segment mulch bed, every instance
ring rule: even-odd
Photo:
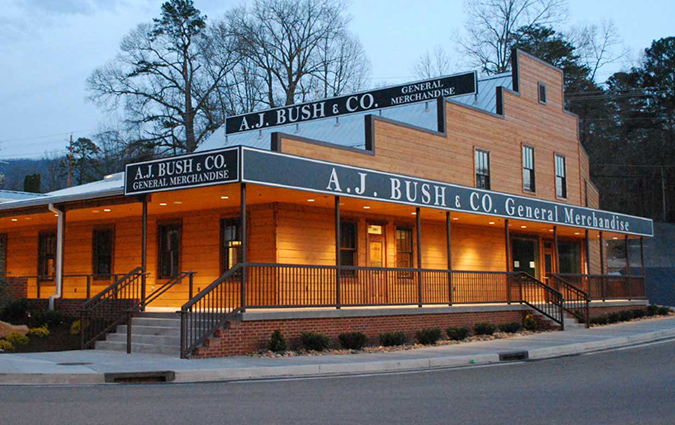
[[[40,338],[35,336],[28,336],[30,341],[28,345],[15,347],[13,351],[7,351],[4,353],[20,353],[47,352],[76,350],[80,350],[80,335],[70,335],[70,329],[71,323],[67,321],[51,327],[49,336]],[[0,355],[4,352],[0,351]]]

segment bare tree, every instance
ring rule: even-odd
[[[603,20],[600,24],[596,24],[575,28],[571,33],[571,38],[576,46],[582,61],[590,70],[590,78],[594,80],[599,70],[609,64],[614,63],[624,58],[629,53],[623,45],[613,20]]]
[[[510,62],[511,48],[515,42],[514,36],[518,28],[535,25],[550,25],[564,20],[566,13],[566,0],[465,0],[465,7],[468,17],[465,24],[466,37],[459,37],[458,41],[464,54],[469,57],[469,65],[479,67],[488,74],[504,73],[509,68]]]
[[[426,51],[413,66],[413,72],[416,78],[425,79],[436,77],[449,74],[452,69],[452,62],[450,54],[441,46],[437,44],[432,51]]]
[[[364,85],[369,68],[363,49],[357,39],[348,33],[347,27],[349,20],[344,14],[345,4],[340,0],[256,0],[250,8],[240,7],[229,15],[229,24],[232,32],[237,34],[242,56],[247,58],[256,66],[255,80],[262,83],[264,88],[261,99],[270,107],[293,104],[297,101],[307,100],[318,96],[335,95]]]
[[[95,70],[86,81],[91,100],[115,110],[122,101],[126,114],[126,123],[140,130],[142,141],[177,151],[194,151],[202,139],[216,129],[222,122],[217,119],[219,115],[212,112],[214,92],[236,64],[237,58],[233,37],[220,36],[216,39],[212,38],[206,30],[206,18],[193,5],[192,0],[169,0],[162,5],[160,18],[154,20],[154,24],[142,24],[125,37],[120,46],[120,53],[109,63]]]

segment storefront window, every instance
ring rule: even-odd
[[[340,223],[340,266],[355,266],[357,263],[356,257],[357,253],[357,224],[354,222],[348,222],[344,221]]]
[[[240,220],[238,219],[221,219],[221,274],[232,268],[239,263],[242,256],[242,240]]]
[[[559,261],[560,261],[559,267],[560,273],[570,273],[577,274],[581,273],[581,245],[579,242],[565,241],[560,241],[558,244]]]
[[[92,242],[93,248],[92,253],[92,266],[93,274],[95,279],[108,279],[112,273],[113,259],[114,231],[110,228],[102,228],[98,229],[94,229],[92,235]]]
[[[53,280],[56,273],[56,233],[52,232],[39,233],[38,248],[38,272],[39,280],[44,281]]]
[[[158,276],[161,280],[177,276],[180,272],[181,225],[178,223],[158,225],[159,245],[159,253]]]
[[[396,232],[396,263],[398,268],[413,268],[413,238],[412,236],[413,232],[411,228],[401,227],[397,227]]]

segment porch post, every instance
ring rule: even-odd
[[[602,295],[602,300],[605,301],[606,297],[606,288],[605,269],[604,246],[604,242],[603,233],[601,230],[599,233],[600,260],[602,285],[601,291]]]
[[[418,306],[422,307],[423,303],[422,296],[422,259],[421,236],[421,214],[420,209],[418,206],[416,209],[416,216],[417,248],[418,282]]]
[[[335,195],[335,253],[336,261],[335,259],[336,271],[336,308],[339,309],[341,308],[340,267],[340,243],[341,239],[340,224],[340,197]]]
[[[511,304],[512,300],[511,288],[512,282],[510,271],[511,269],[511,246],[510,242],[509,221],[508,219],[505,219],[505,234],[506,256],[506,262],[507,284],[507,300],[508,304]]]
[[[242,258],[242,263],[241,298],[241,311],[246,312],[246,291],[247,269],[247,252],[248,248],[247,239],[247,223],[246,200],[246,183],[241,183],[240,207],[241,207],[241,220]]]
[[[554,246],[555,266],[555,273],[559,273],[559,258],[558,237],[558,233],[557,226],[553,226],[554,233]]]
[[[591,274],[590,263],[590,239],[589,230],[585,230],[585,252],[586,262],[587,274],[589,275]]]
[[[448,284],[449,306],[452,306],[453,302],[452,276],[452,260],[451,237],[451,219],[449,210],[446,214],[446,230],[447,252],[448,281]]]
[[[141,280],[142,284],[141,285],[142,310],[145,309],[146,287],[147,260],[147,226],[148,206],[147,195],[142,195],[142,236],[141,259],[141,266],[143,270],[143,274]]]
[[[630,262],[629,243],[629,239],[628,235],[625,235],[624,244],[625,248],[626,262],[626,281],[628,293],[629,302],[632,298],[631,281],[630,274],[631,276],[630,269]]]

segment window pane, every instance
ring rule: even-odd
[[[95,277],[107,277],[112,273],[113,247],[114,233],[112,229],[95,229],[93,232],[93,273]]]
[[[558,251],[560,264],[559,267],[561,273],[581,273],[581,244],[577,242],[570,242],[560,241],[558,244]]]

